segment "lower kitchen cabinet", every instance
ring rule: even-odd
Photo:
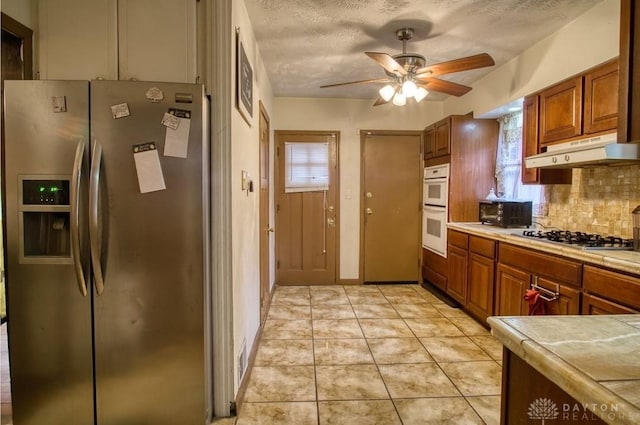
[[[447,281],[449,269],[448,264],[448,259],[441,256],[440,255],[426,249],[423,249],[423,256],[422,275],[424,280],[429,282],[441,290],[446,292]]]
[[[495,314],[501,316],[524,315],[528,315],[528,307],[523,298],[530,284],[531,276],[529,273],[498,263],[497,268],[496,291],[496,305]]]
[[[467,290],[468,256],[468,251],[469,235],[458,231],[448,230],[448,255],[449,269],[446,289],[446,293],[464,306],[466,304]]]
[[[548,290],[553,296],[549,294],[541,294],[550,297],[553,301],[544,301],[546,314],[580,314],[580,287],[582,268],[580,263],[560,258],[540,252],[505,244],[500,244],[496,284],[496,315],[528,315],[529,305],[524,299],[527,290],[536,287]]]
[[[621,314],[635,314],[640,313],[640,311],[629,308],[617,303],[612,302],[596,296],[587,294],[583,294],[582,305],[582,309],[581,313],[584,315],[598,315]]]
[[[583,287],[584,291],[583,300],[582,314],[609,314],[636,313],[640,312],[640,278],[587,265],[584,266]]]
[[[487,317],[493,315],[494,303],[494,279],[495,261],[493,257],[489,258],[473,252],[469,252],[467,301],[466,305],[467,309],[471,314],[484,323]]]

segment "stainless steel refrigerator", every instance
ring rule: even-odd
[[[121,425],[204,424],[210,414],[211,387],[210,378],[209,230],[209,163],[206,102],[202,85],[123,81],[5,81],[4,196],[9,347],[14,425],[71,424]]]

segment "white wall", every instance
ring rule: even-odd
[[[35,5],[31,5],[37,0],[1,0],[0,7],[2,12],[29,28],[35,31],[34,25],[36,22],[36,18],[31,9],[35,10]]]
[[[390,104],[373,107],[373,100],[322,99],[299,98],[275,98],[276,119],[272,128],[279,130],[331,130],[340,132],[339,163],[340,185],[339,191],[340,201],[339,227],[340,261],[339,279],[359,279],[360,203],[360,140],[359,129],[378,130],[423,130],[426,123],[434,120],[442,115],[442,103],[424,101],[417,105],[411,104],[400,108]]]
[[[493,110],[516,99],[537,91],[617,56],[619,52],[619,28],[620,0],[605,0],[558,31],[534,45],[512,60],[496,69],[473,85],[473,90],[461,98],[451,97],[444,102],[444,115],[463,114],[473,111],[476,117],[483,116]]]
[[[253,115],[248,125],[232,103],[231,131],[232,181],[232,264],[234,327],[234,352],[236,360],[244,340],[246,342],[247,354],[251,353],[252,345],[260,324],[259,224],[259,99],[263,102],[268,113],[272,116],[273,94],[255,39],[244,2],[233,1],[232,20],[234,27],[239,27],[247,56],[253,68],[254,80]],[[247,170],[254,183],[254,193],[247,193],[241,190],[241,170]],[[235,70],[235,35],[233,35],[233,59],[229,65]],[[237,377],[237,362],[235,362],[236,371],[233,375]],[[233,72],[233,83],[235,88],[235,72]]]

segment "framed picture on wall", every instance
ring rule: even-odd
[[[247,123],[251,126],[250,118],[253,117],[253,70],[245,51],[244,44],[242,40],[239,28],[236,28],[236,107]]]

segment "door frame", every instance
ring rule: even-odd
[[[334,284],[341,282],[340,275],[340,183],[340,131],[320,130],[316,131],[312,130],[274,130],[274,137],[275,149],[279,148],[277,142],[280,136],[293,135],[303,135],[334,136],[336,145],[336,165],[335,174],[336,178],[335,221],[336,236],[335,241],[335,269]],[[274,164],[274,206],[275,214],[274,221],[277,223],[278,188],[284,176],[280,176],[280,161],[284,158],[276,150]],[[278,284],[280,272],[277,263],[280,257],[278,240],[278,233],[276,227],[275,240],[275,259],[276,263],[275,270],[275,283]]]
[[[260,149],[259,174],[260,184],[259,191],[260,195],[259,206],[259,227],[260,231],[259,235],[260,257],[259,261],[260,273],[260,322],[263,326],[269,309],[271,298],[271,268],[272,262],[271,239],[271,234],[274,228],[271,224],[271,208],[270,191],[271,193],[270,164],[272,142],[270,135],[270,118],[262,101],[260,99],[259,104],[259,139]],[[266,158],[263,158],[262,135],[265,130],[262,125],[262,116],[266,122],[267,142]],[[266,211],[265,211],[262,197],[263,195],[262,189],[263,185],[262,177],[266,170]],[[265,256],[265,247],[266,249],[266,259]]]
[[[411,135],[420,136],[421,140],[420,149],[420,158],[423,158],[424,144],[424,132],[417,130],[413,131],[409,130],[370,130],[362,129],[360,132],[360,172],[360,212],[359,210],[360,226],[359,261],[359,283],[364,284],[365,264],[364,252],[365,246],[364,242],[365,236],[365,194],[364,188],[365,186],[364,158],[365,148],[365,138],[368,136],[382,136],[405,135]],[[417,271],[417,282],[421,282],[421,269],[420,265],[422,250],[421,243],[418,243],[416,257],[418,262]],[[425,164],[420,159],[419,164]],[[422,211],[422,204],[419,209]],[[420,240],[422,239],[419,233]]]

